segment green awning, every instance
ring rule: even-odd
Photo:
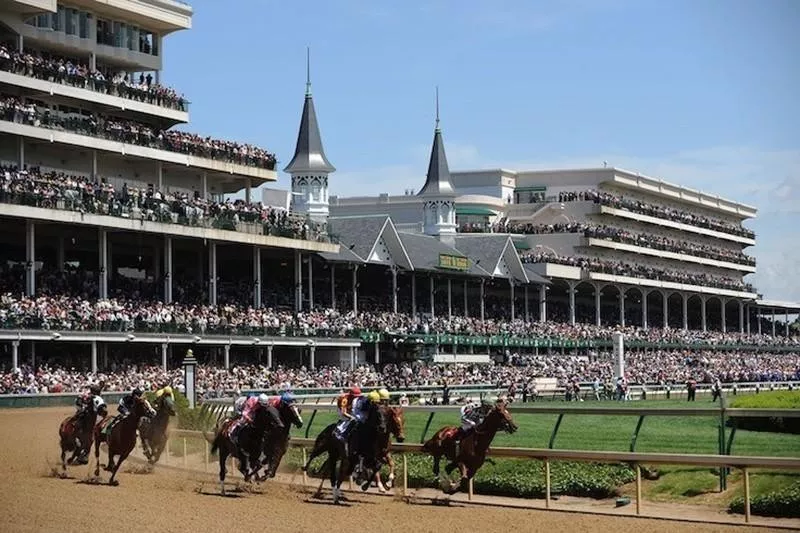
[[[460,207],[456,206],[456,215],[469,216],[494,216],[497,214],[495,212],[487,208],[477,207]]]
[[[527,241],[521,240],[523,241],[513,241],[514,247],[518,250],[527,250],[531,249]]]

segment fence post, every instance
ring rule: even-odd
[[[751,516],[750,501],[750,487],[749,472],[747,467],[743,467],[742,469],[744,480],[744,496],[745,518],[745,523],[750,523]]]
[[[727,451],[725,431],[725,402],[724,398],[720,397],[719,436],[719,455],[727,455],[726,451]],[[727,467],[723,466],[720,466],[719,474],[720,492],[724,492],[727,488]]]
[[[165,464],[168,465],[170,464],[170,440],[168,436],[165,445],[164,454],[165,452]]]
[[[636,514],[639,515],[641,514],[641,501],[642,497],[641,474],[641,467],[637,462],[636,467]]]
[[[424,445],[426,435],[432,422],[435,412],[436,411],[432,411],[431,413],[430,411],[426,424],[424,428],[420,439],[420,443]]]
[[[403,461],[403,497],[407,496],[408,488],[408,473],[407,458],[407,454],[403,453],[402,455]]]
[[[307,461],[307,456],[306,449],[307,448],[303,447],[301,448],[302,452],[302,457],[304,467]],[[304,490],[307,484],[307,473],[305,469],[303,469],[302,477],[303,483]]]
[[[551,491],[551,486],[550,463],[549,458],[545,458],[544,462],[545,464],[545,501],[546,509],[550,509]]]
[[[183,455],[183,466],[185,469],[188,465],[187,452],[187,448],[186,437],[182,437]]]
[[[204,438],[204,468],[205,472],[208,472],[209,460],[209,444]]]

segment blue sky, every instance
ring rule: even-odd
[[[748,224],[758,232],[758,273],[754,279],[766,297],[800,300],[800,250],[794,225],[800,222],[800,4],[794,0],[708,0],[416,1],[399,2],[355,0],[288,2],[276,0],[237,0],[233,2],[194,0],[193,29],[166,38],[164,81],[184,92],[192,102],[189,130],[258,144],[276,153],[283,165],[291,158],[303,99],[305,76],[305,46],[311,46],[313,92],[327,154],[339,171],[331,177],[331,193],[341,195],[395,193],[422,186],[433,126],[435,85],[440,86],[442,125],[451,169],[498,167],[517,169],[597,166],[604,162],[757,206],[761,215]],[[278,186],[289,186],[283,174]]]

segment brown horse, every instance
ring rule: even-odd
[[[449,493],[455,493],[461,484],[473,478],[478,469],[485,463],[487,451],[497,432],[501,429],[509,433],[514,433],[518,428],[507,409],[507,405],[503,402],[498,402],[488,413],[480,424],[476,426],[470,434],[462,440],[457,452],[454,438],[458,429],[454,426],[445,426],[423,445],[423,450],[433,456],[434,460],[433,470],[435,477],[440,475],[440,460],[443,455],[451,462],[444,469],[449,476],[456,467],[460,468],[461,479],[459,484],[450,483],[444,490]]]
[[[111,417],[106,417],[97,424],[94,430],[96,467],[95,472],[96,477],[100,477],[100,467],[99,450],[101,442],[106,442],[108,449],[108,462],[105,469],[112,472],[109,482],[110,485],[119,485],[115,477],[120,466],[135,447],[137,436],[137,428],[142,417],[147,416],[154,417],[156,413],[145,399],[140,397],[136,399],[130,414],[114,425],[107,434],[103,433],[104,427],[112,421]],[[114,462],[114,456],[119,456],[118,461]]]
[[[156,414],[154,418],[146,417],[142,418],[139,425],[139,432],[142,449],[150,464],[157,463],[167,443],[167,430],[170,416],[176,416],[175,406],[174,401],[171,396],[164,395],[156,400]]]
[[[391,437],[394,436],[397,442],[401,443],[405,441],[404,426],[404,416],[402,408],[398,407],[391,407],[387,405],[383,405],[379,408],[384,412],[387,423],[387,433],[378,433],[377,450],[377,456],[380,462],[387,464],[389,468],[388,483],[388,487],[393,487],[395,476],[395,464],[390,453],[391,441]],[[387,491],[387,485],[384,485],[381,478],[379,469],[375,474],[375,481],[379,491],[383,493]]]
[[[299,429],[303,427],[303,420],[300,414],[300,410],[297,405],[284,402],[280,402],[279,406],[276,408],[284,427],[273,427],[268,431],[264,441],[264,458],[261,464],[267,468],[262,478],[256,475],[256,479],[259,481],[274,477],[282,459],[285,454],[288,447],[289,435],[292,424]]]
[[[97,410],[92,403],[83,411],[64,419],[59,427],[59,432],[61,452],[62,470],[66,472],[67,464],[87,464],[89,454],[93,441],[93,430],[98,415],[104,418],[107,414],[106,405],[102,403]],[[74,452],[67,462],[66,457],[68,452]]]

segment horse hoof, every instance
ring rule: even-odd
[[[110,486],[117,486],[119,485],[119,481],[117,480],[110,480],[109,483]]]

